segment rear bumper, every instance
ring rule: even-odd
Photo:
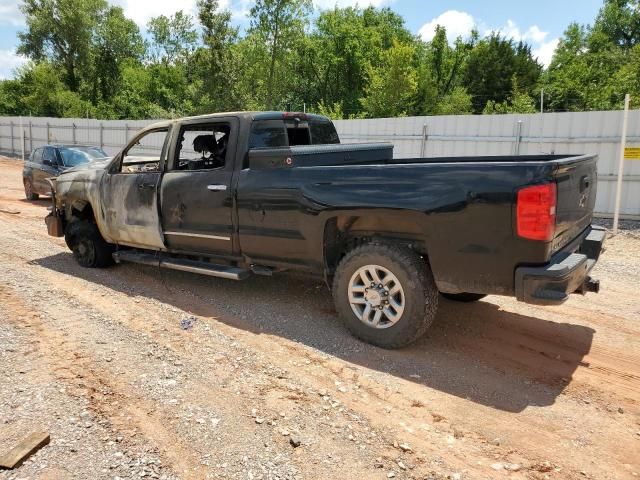
[[[515,282],[516,298],[523,302],[540,305],[559,305],[568,299],[568,295],[574,293],[599,292],[599,282],[590,278],[589,273],[596,263],[602,251],[607,231],[603,227],[592,226],[576,240],[579,244],[572,243],[569,248],[557,253],[546,266],[526,266],[518,267],[515,272]]]

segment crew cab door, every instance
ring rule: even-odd
[[[234,162],[236,154],[238,131],[238,119],[233,117],[222,117],[214,120],[196,120],[183,122],[175,131],[176,140],[172,145],[160,190],[162,225],[167,248],[174,250],[226,256],[233,254],[235,243],[233,221],[234,194],[233,190]]]
[[[169,142],[169,127],[140,132],[116,158],[113,164],[103,178],[103,183],[100,190],[102,204],[105,209],[106,226],[113,241],[120,244],[150,249],[164,249],[164,245],[159,216],[158,202],[158,188]]]

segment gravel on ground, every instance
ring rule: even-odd
[[[387,352],[352,338],[337,318],[325,284],[298,276],[253,277],[241,283],[130,264],[99,270],[78,267],[62,238],[48,237],[43,220],[50,200],[26,201],[22,190],[20,161],[0,160],[0,455],[33,431],[49,431],[52,440],[17,469],[0,471],[0,480],[37,479],[360,479],[632,479],[640,475],[640,241],[638,224],[624,222],[623,233],[608,239],[607,248],[592,275],[601,280],[600,294],[575,295],[560,307],[535,307],[494,295],[474,304],[459,304],[442,299],[435,325],[413,347]]]

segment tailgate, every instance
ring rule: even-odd
[[[557,186],[556,229],[553,244],[553,251],[557,251],[571,241],[591,223],[596,198],[597,182],[597,155],[587,155],[576,157],[559,162],[555,175]]]

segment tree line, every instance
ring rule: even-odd
[[[255,110],[310,110],[337,118],[364,118],[415,115],[522,113],[539,111],[541,90],[545,91],[545,111],[607,110],[620,108],[626,92],[640,100],[640,0],[605,0],[592,25],[569,24],[546,70],[526,42],[513,40],[495,32],[481,37],[477,31],[450,44],[444,27],[438,26],[432,41],[425,42],[406,28],[402,17],[388,8],[352,7],[315,11],[310,0],[257,0],[249,13],[249,27],[241,34],[233,24],[230,11],[219,8],[218,0],[199,0],[195,17],[183,11],[150,19],[145,38],[135,23],[126,17],[121,7],[111,5],[105,0],[25,0],[21,6],[27,28],[19,34],[18,52],[30,60],[16,71],[15,78],[0,82],[0,114],[111,119],[167,118],[220,111]]]

